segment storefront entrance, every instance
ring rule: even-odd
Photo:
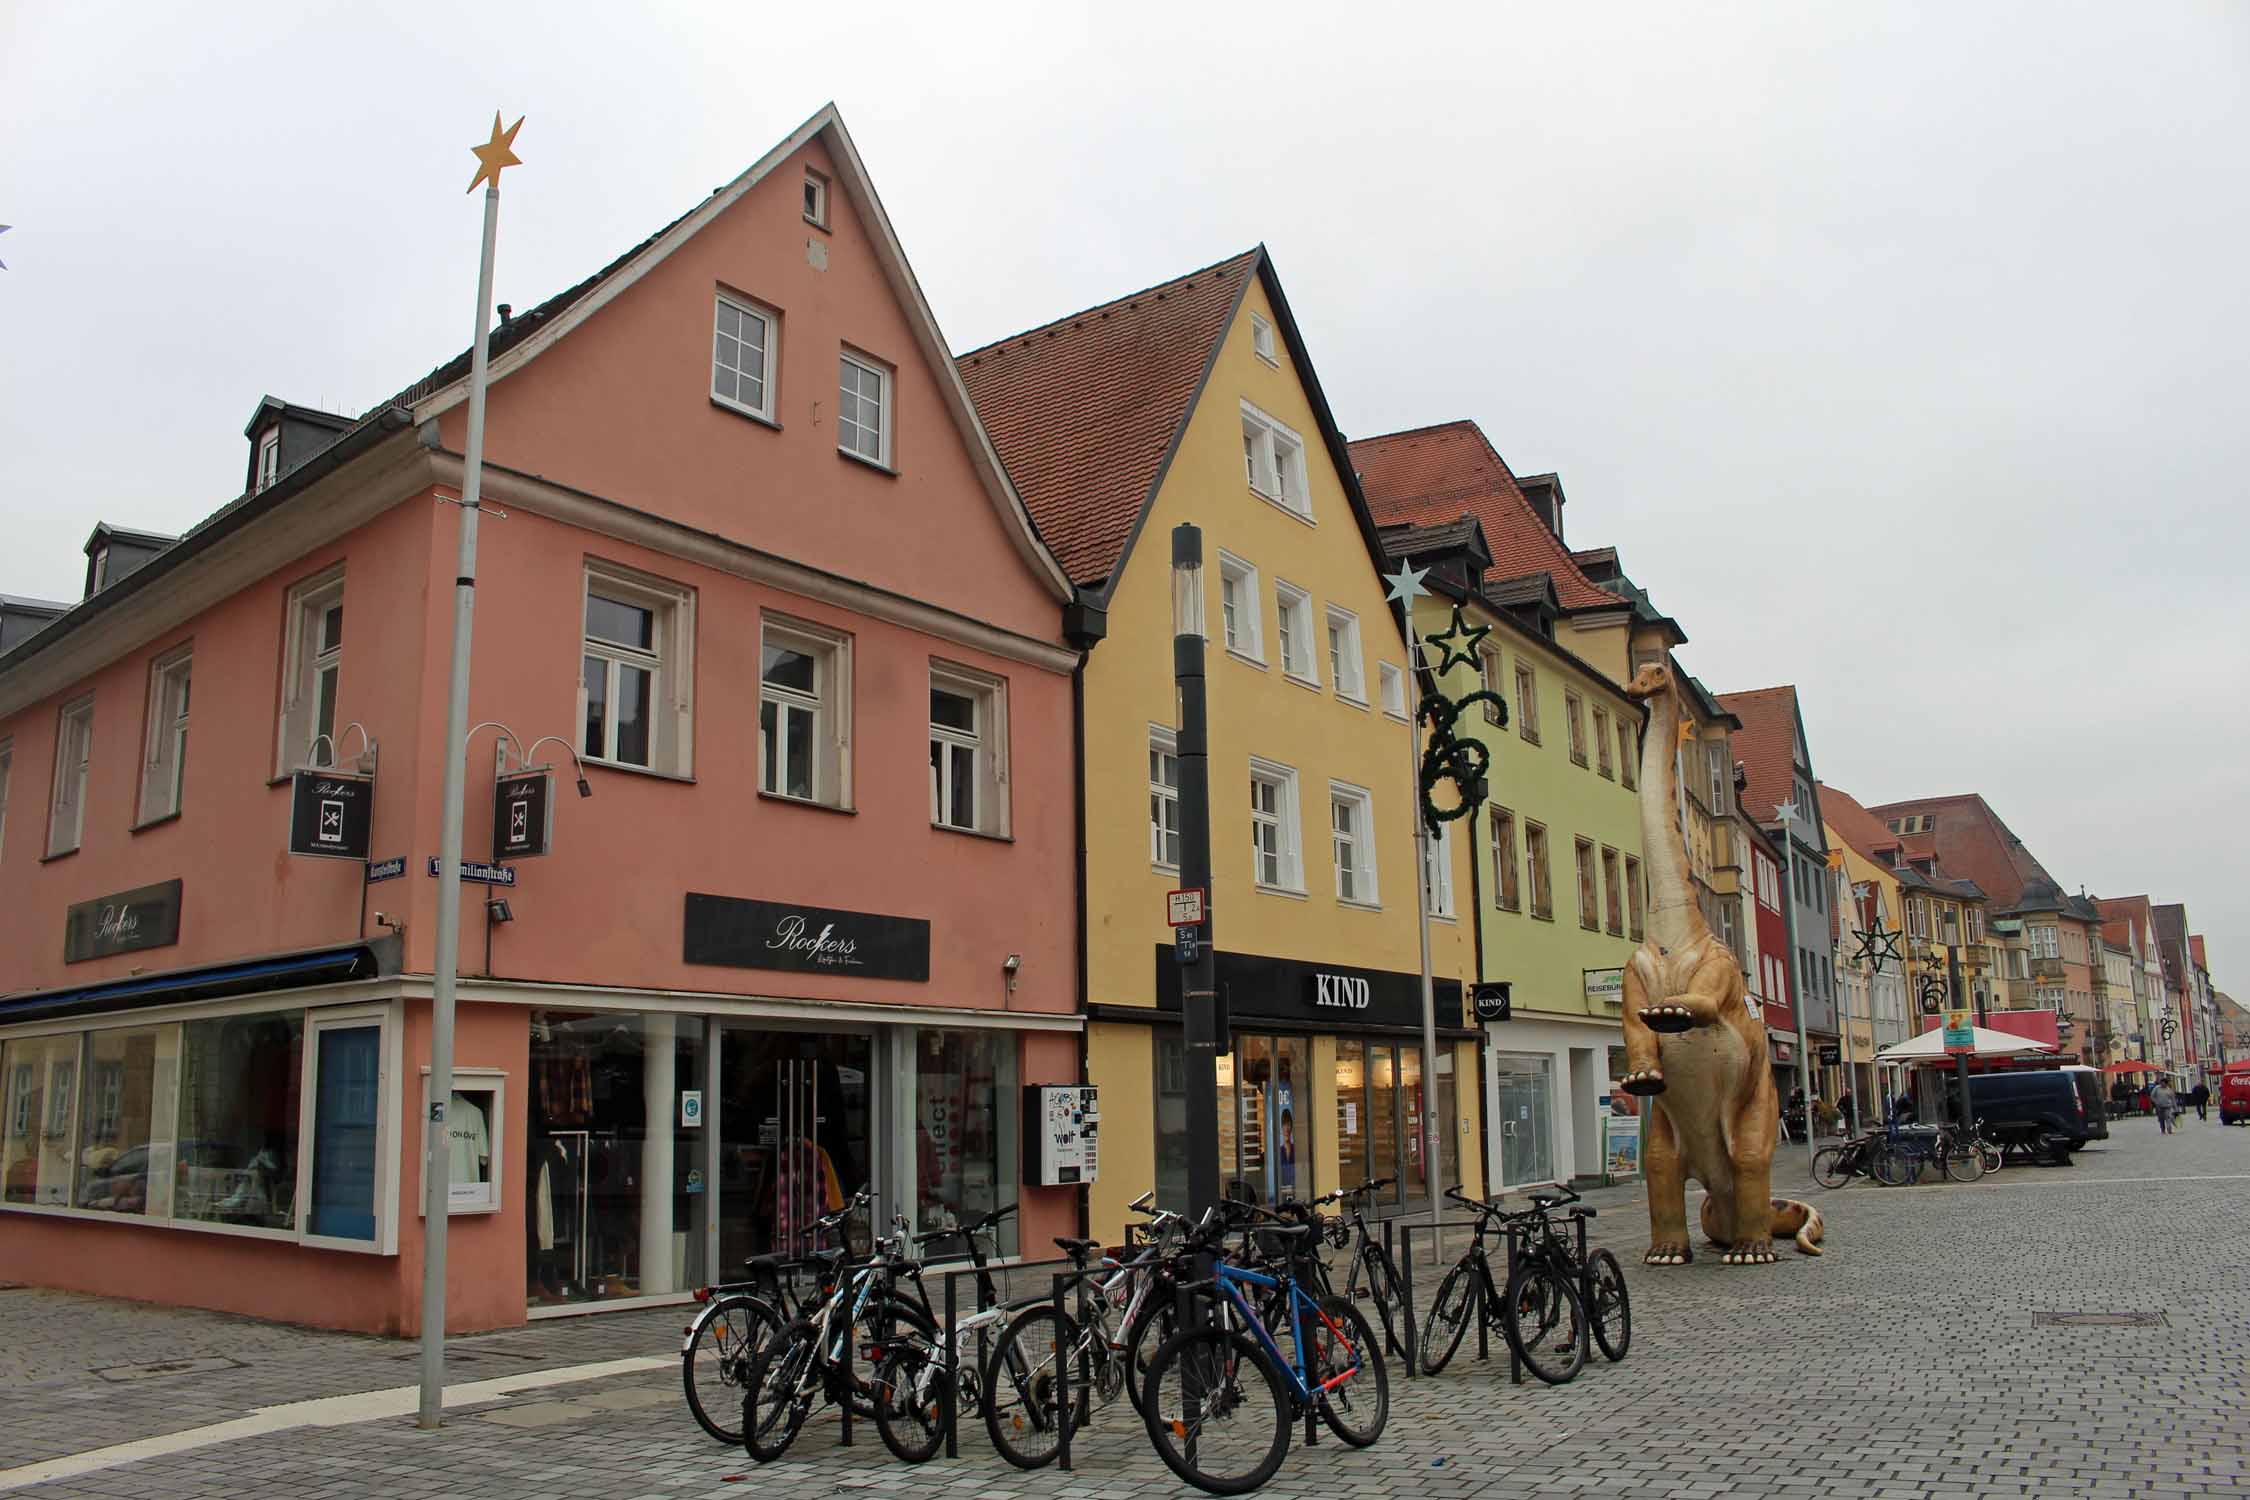
[[[1499,1191],[1555,1181],[1553,1138],[1553,1059],[1545,1056],[1493,1054],[1492,1063],[1495,1085],[1496,1112],[1491,1131],[1497,1138]]]
[[[1372,1205],[1383,1213],[1428,1206],[1431,1188],[1425,1168],[1422,1105],[1422,1053],[1418,1045],[1340,1037],[1337,1041],[1336,1085],[1339,1164],[1344,1187],[1389,1178]],[[1440,1047],[1435,1095],[1439,1121],[1440,1189],[1460,1182],[1452,1048]]]
[[[869,1216],[863,1211],[848,1224],[843,1238],[815,1239],[813,1221],[844,1206],[872,1180],[873,1040],[872,1034],[769,1031],[723,1028],[720,1045],[720,1264],[738,1267],[746,1257],[763,1254],[798,1255],[839,1243],[861,1251],[869,1244]]]
[[[1234,1053],[1218,1057],[1219,1137],[1222,1190],[1231,1199],[1264,1205],[1283,1199],[1313,1197],[1309,1076],[1309,1038],[1238,1034]]]

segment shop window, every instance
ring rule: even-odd
[[[285,1230],[294,1229],[305,1021],[301,1012],[287,1012],[191,1020],[182,1027],[173,1217],[243,1227]]]
[[[618,766],[684,776],[691,774],[689,717],[692,688],[692,593],[682,587],[604,564],[587,568],[579,709],[583,732],[580,752],[585,758]]]
[[[1022,1157],[1018,1142],[1017,1034],[1007,1031],[922,1029],[903,1040],[914,1056],[914,1188],[910,1213],[921,1233],[951,1228],[1014,1201]],[[998,1244],[987,1241],[987,1248],[1013,1254],[1018,1230],[1012,1218],[1000,1227]],[[965,1255],[967,1246],[948,1242],[936,1248]]]
[[[168,1215],[172,1180],[168,1170],[180,1038],[176,1027],[99,1030],[88,1037],[85,1113],[79,1130],[74,1205],[82,1209],[132,1215]]]
[[[760,693],[760,788],[769,794],[841,807],[850,806],[850,638],[799,622],[767,617],[763,627]]]
[[[1594,846],[1590,841],[1580,838],[1575,841],[1580,926],[1586,930],[1597,930],[1600,922],[1600,907],[1595,875]]]
[[[1490,836],[1495,906],[1503,910],[1520,910],[1519,867],[1516,845],[1516,818],[1511,810],[1493,804],[1490,810]]]
[[[1367,789],[1344,783],[1331,783],[1331,823],[1337,899],[1344,902],[1371,906],[1379,904],[1371,794]]]
[[[0,1062],[7,1081],[7,1110],[0,1142],[0,1201],[23,1205],[68,1206],[71,1194],[72,1138],[76,1120],[79,1034],[19,1039],[7,1043]]]
[[[1005,684],[1001,679],[933,661],[930,688],[930,770],[931,820],[936,826],[1004,836],[1008,823],[1005,793]]]
[[[497,1213],[503,1202],[503,1163],[507,1160],[505,1078],[496,1068],[456,1067],[446,1118],[449,1211],[454,1214]],[[429,1104],[429,1074],[422,1073],[420,1109],[413,1119],[427,1119]],[[429,1172],[426,1136],[421,1145],[425,1172]],[[426,1217],[427,1201],[417,1204],[417,1211]]]
[[[78,849],[82,840],[88,789],[94,701],[90,695],[64,707],[58,716],[48,846],[50,856]]]
[[[176,814],[181,807],[189,712],[191,649],[184,646],[154,661],[151,671],[139,818],[143,824]]]
[[[297,586],[289,593],[284,642],[284,695],[276,758],[277,774],[285,776],[296,769],[336,764],[335,741],[344,623],[344,570],[340,565]]]
[[[1177,1033],[1158,1033],[1153,1048],[1155,1115],[1155,1189],[1157,1205],[1184,1213],[1188,1206],[1189,1155],[1186,1122],[1186,1074],[1183,1044]]]
[[[312,1142],[309,1208],[305,1228],[308,1238],[374,1242],[377,1233],[381,1168],[384,1160],[381,1136],[382,1041],[380,1024],[369,1021],[332,1022],[321,1020],[312,1024],[311,1114]]]
[[[1309,1072],[1309,1041],[1304,1037],[1237,1035],[1234,1053],[1217,1058],[1222,1194],[1238,1201],[1266,1205],[1284,1198],[1312,1196]]]

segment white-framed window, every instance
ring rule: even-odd
[[[769,422],[775,420],[775,375],[778,369],[778,315],[748,300],[721,292],[716,295],[711,397],[719,404]]]
[[[1176,872],[1180,865],[1181,835],[1177,742],[1174,730],[1151,724],[1148,748],[1151,858],[1154,867]]]
[[[1254,882],[1262,887],[1299,893],[1303,891],[1300,827],[1296,771],[1288,767],[1253,757],[1250,764],[1250,792]]]
[[[1621,875],[1619,851],[1605,845],[1601,852],[1602,879],[1607,912],[1606,931],[1613,935],[1622,935],[1624,928],[1624,914],[1622,908]]]
[[[1358,618],[1350,611],[1331,604],[1326,611],[1326,631],[1331,680],[1338,696],[1355,703],[1365,704],[1366,698],[1364,668]]]
[[[280,431],[278,427],[267,430],[260,438],[254,491],[262,491],[273,484],[279,476]]]
[[[1246,401],[1241,406],[1242,436],[1247,481],[1253,491],[1308,519],[1312,513],[1303,439],[1293,430]]]
[[[1553,915],[1551,864],[1548,833],[1543,825],[1527,821],[1525,825],[1526,862],[1530,884],[1529,901],[1530,914],[1536,918],[1551,920]]]
[[[958,665],[932,660],[930,682],[931,822],[941,827],[999,835],[1007,833],[1005,733],[1005,680]]]
[[[1597,773],[1606,778],[1614,778],[1610,731],[1610,720],[1608,710],[1598,703],[1592,710],[1592,733],[1597,759]]]
[[[1252,328],[1253,350],[1257,357],[1272,365],[1278,365],[1278,358],[1274,325],[1262,316],[1252,311],[1250,315]]]
[[[1493,881],[1494,903],[1498,909],[1510,911],[1521,910],[1515,813],[1507,808],[1492,803],[1489,808],[1489,825]]]
[[[1598,930],[1600,919],[1600,906],[1598,888],[1596,882],[1594,845],[1588,840],[1579,837],[1575,842],[1579,903],[1579,921],[1582,928],[1589,931]]]
[[[286,621],[283,713],[277,742],[276,773],[283,776],[297,769],[332,766],[336,763],[337,706],[343,644],[345,575],[340,565],[295,586],[289,596]]]
[[[1401,719],[1407,716],[1406,684],[1403,669],[1393,662],[1383,661],[1378,663],[1378,677],[1382,708],[1385,713]]]
[[[1222,550],[1219,563],[1222,642],[1229,652],[1263,664],[1262,615],[1258,571],[1252,565]]]
[[[89,774],[94,702],[90,694],[65,706],[59,711],[47,852],[51,855],[77,850],[82,839]]]
[[[802,215],[807,222],[824,229],[828,227],[828,180],[822,174],[809,170],[805,174],[802,190]]]
[[[1370,906],[1379,904],[1372,797],[1368,789],[1347,783],[1330,782],[1332,843],[1337,897],[1340,901]]]
[[[1534,745],[1540,744],[1539,716],[1535,674],[1529,663],[1519,657],[1516,663],[1514,675],[1516,691],[1516,721],[1521,738]]]
[[[803,622],[768,615],[762,623],[760,682],[760,789],[767,794],[840,807],[851,805],[850,730],[850,638]]]
[[[690,775],[693,593],[686,588],[611,565],[588,565],[584,582],[582,665],[579,695],[580,755],[602,763],[681,776]]]
[[[1705,747],[1708,762],[1710,801],[1707,807],[1714,813],[1723,813],[1727,807],[1727,791],[1730,778],[1725,746],[1722,742]]]
[[[1582,767],[1588,764],[1582,701],[1577,691],[1566,688],[1565,693],[1569,756],[1574,763]]]
[[[1421,840],[1422,882],[1429,913],[1432,917],[1451,918],[1454,914],[1453,880],[1450,853],[1452,822],[1443,822]]]
[[[192,649],[182,646],[152,661],[140,795],[139,821],[146,823],[175,814],[181,809],[189,714],[189,694]]]
[[[1635,738],[1635,726],[1622,716],[1616,726],[1619,752],[1619,766],[1622,785],[1628,790],[1637,789],[1637,750]]]
[[[1311,597],[1303,590],[1277,578],[1275,586],[1277,605],[1277,647],[1284,674],[1302,681],[1315,684],[1319,681]]]
[[[837,419],[839,449],[846,453],[882,467],[891,466],[893,373],[887,365],[848,350],[840,354],[840,386]]]
[[[1644,881],[1641,860],[1628,854],[1625,859],[1625,876],[1628,905],[1628,937],[1637,943],[1644,937]]]
[[[12,776],[13,742],[11,738],[0,740],[0,858],[4,858],[7,827],[7,813]]]

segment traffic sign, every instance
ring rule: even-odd
[[[402,855],[379,861],[369,861],[367,865],[366,883],[373,884],[402,876],[406,867],[406,859]]]
[[[1206,919],[1205,891],[1201,889],[1181,889],[1168,892],[1167,899],[1168,923],[1175,927],[1200,926]]]
[[[516,883],[517,872],[509,866],[464,860],[460,863],[460,877],[463,882],[480,883],[490,886],[513,887]],[[428,860],[428,874],[434,878],[440,874],[440,857],[431,855]]]

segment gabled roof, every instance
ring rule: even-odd
[[[1934,834],[1908,836],[1907,847],[1912,854],[1935,852],[1951,868],[1971,878],[2002,904],[2013,902],[2033,880],[2053,882],[2045,869],[1979,794],[1973,793],[1899,801],[1868,808],[1879,820],[1928,813],[1936,820]]]
[[[1815,781],[1815,789],[1823,819],[1840,840],[1872,863],[1887,865],[1891,863],[1890,854],[1901,846],[1899,838],[1849,794],[1825,783]]]
[[[1015,483],[1070,578],[1081,586],[1103,583],[1118,572],[1133,533],[1156,490],[1263,252],[1256,249],[968,352],[957,359],[961,376]]]
[[[1370,507],[1380,523],[1430,524],[1472,514],[1481,524],[1494,558],[1487,578],[1506,579],[1541,572],[1551,574],[1563,611],[1619,608],[1623,601],[1587,578],[1570,551],[1537,516],[1508,467],[1473,420],[1461,420],[1353,441],[1348,447]]]
[[[2105,919],[2105,934],[2113,926],[2122,926],[2139,939],[2139,946],[2144,957],[2155,953],[2156,936],[2151,904],[2146,894],[2121,898],[2101,898],[2095,902],[2097,909]],[[2122,937],[2110,939],[2123,947]]]
[[[1738,801],[1758,823],[1772,823],[1775,808],[1791,799],[1795,785],[1793,772],[1799,720],[1798,706],[1794,686],[1787,686],[1718,695],[1718,703],[1742,721],[1733,738],[1733,754],[1749,774],[1749,788]]]

